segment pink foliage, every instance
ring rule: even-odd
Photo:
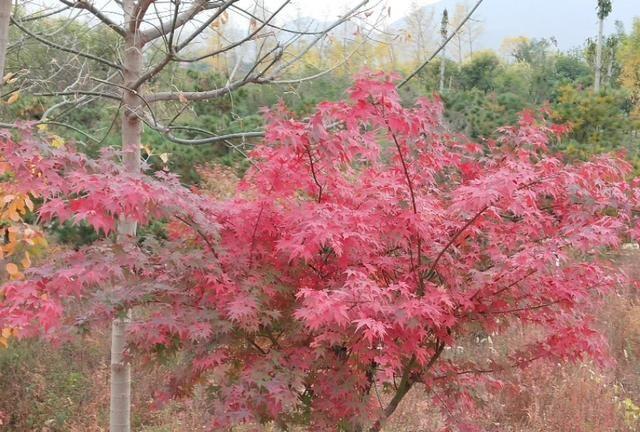
[[[440,101],[420,100],[413,109],[403,108],[392,80],[381,74],[357,78],[347,102],[321,103],[307,122],[294,119],[282,106],[268,113],[267,138],[251,153],[254,163],[232,199],[220,201],[182,187],[175,178],[125,174],[110,154],[94,162],[72,151],[47,148],[23,130],[19,144],[7,136],[1,142],[2,152],[22,188],[42,195],[41,220],[84,220],[107,236],[101,241],[28,272],[28,280],[8,282],[2,289],[0,326],[20,328],[23,335],[52,334],[79,324],[64,311],[74,302],[85,312],[81,322],[107,319],[127,308],[146,307],[129,328],[131,349],[152,355],[159,345],[186,352],[190,364],[172,380],[176,393],[210,373],[216,382],[215,429],[246,421],[303,421],[319,430],[334,430],[351,422],[382,423],[386,416],[373,396],[372,386],[386,387],[393,395],[417,382],[446,393],[447,401],[469,402],[468,387],[488,380],[480,373],[507,366],[523,366],[536,359],[575,360],[587,355],[606,360],[599,335],[589,328],[588,306],[625,279],[611,269],[602,254],[639,235],[640,188],[626,180],[631,171],[628,164],[610,155],[572,166],[549,153],[549,142],[564,131],[528,112],[516,126],[501,129],[502,137],[486,149],[443,127]],[[479,328],[496,336],[514,322],[540,326],[541,340],[494,359],[456,360],[446,349]],[[160,218],[170,223],[169,240],[113,241],[118,217],[144,224]]]

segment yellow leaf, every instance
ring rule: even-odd
[[[6,266],[6,271],[7,271],[9,275],[14,276],[18,275],[20,273],[17,265],[13,263],[8,263]]]
[[[65,143],[64,139],[56,135],[54,135],[52,140],[50,144],[51,144],[51,146],[55,148],[59,148],[63,147]]]
[[[25,252],[25,256],[24,257],[21,261],[21,264],[25,270],[31,267],[31,263],[30,256],[28,252]]]
[[[25,200],[24,200],[27,207],[30,211],[33,211],[34,209],[34,205],[30,198],[29,197],[25,197]]]
[[[5,84],[14,78],[16,74],[13,72],[9,72],[2,79]]]
[[[38,130],[43,132],[48,130],[48,125],[46,124],[41,124],[37,125],[37,127]]]
[[[0,337],[0,346],[5,349],[8,348],[8,340],[6,338],[2,337]]]
[[[20,216],[17,212],[15,206],[11,206],[8,210],[7,213],[7,217],[12,221],[17,222],[21,220]]]
[[[20,93],[19,91],[15,91],[7,100],[5,104],[10,105],[16,102],[20,99]]]
[[[169,153],[163,153],[159,155],[159,157],[164,164],[167,164],[169,159]]]

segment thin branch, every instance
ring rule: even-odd
[[[313,158],[311,152],[310,146],[306,145],[306,151],[308,155],[311,171],[313,179],[319,190],[318,194],[317,203],[321,203],[323,192],[323,187],[319,181],[317,177],[314,163]]]
[[[283,27],[278,26],[267,22],[266,25],[271,28],[282,31],[288,33],[300,35],[314,35],[325,34],[325,30],[317,31],[307,31],[295,30]],[[234,4],[231,8],[235,9],[242,14],[257,21],[255,22],[265,23],[265,20],[246,10]]]
[[[53,11],[42,13],[37,12],[31,15],[25,17],[21,17],[20,20],[22,22],[28,22],[37,20],[49,17],[65,11],[69,9],[69,8],[70,7],[66,6],[65,7],[53,10]]]
[[[99,10],[94,4],[84,0],[71,1],[67,0],[58,0],[69,7],[78,9],[82,9],[86,10],[110,28],[124,38],[126,35],[125,30],[113,21]]]
[[[219,256],[210,240],[208,238],[200,229],[195,223],[188,220],[178,215],[173,215],[176,219],[182,222],[196,232],[200,237],[204,241],[208,248],[217,260],[219,261]]]
[[[176,52],[178,52],[185,48],[194,39],[203,32],[219,17],[231,6],[239,0],[228,0],[223,4],[217,8],[219,9],[210,17],[206,20],[189,36],[183,40],[178,44],[176,48]]]
[[[407,164],[404,157],[402,150],[396,135],[393,131],[385,114],[383,106],[382,111],[382,115],[389,133],[390,133],[395,144],[396,149],[402,165],[403,171],[407,184],[409,190],[413,213],[416,215],[418,214],[414,188]],[[422,276],[418,274],[418,269],[421,265],[422,257],[422,252],[421,235],[417,232],[417,261],[413,268],[416,278],[416,283],[418,284],[417,295],[421,298],[424,294],[424,281]]]
[[[277,80],[269,80],[270,84],[283,85],[287,85],[300,84],[304,82],[314,80],[328,74],[332,72],[346,63],[356,53],[357,53],[359,48],[365,44],[363,42],[347,56],[341,61],[330,68],[312,75],[295,79]]]
[[[170,28],[176,29],[182,26],[194,18],[196,15],[205,10],[212,9],[222,6],[224,2],[212,2],[210,3],[206,0],[197,0],[189,9],[179,14],[175,21],[175,25],[172,26],[168,23],[161,22],[160,26],[141,32],[140,42],[144,44],[167,34]]]
[[[439,54],[456,35],[459,31],[471,17],[481,4],[484,0],[478,0],[478,1],[465,18],[461,22],[458,26],[431,56],[399,84],[398,88],[402,87],[406,84],[413,78],[428,64]]]
[[[150,94],[145,99],[150,103],[161,101],[172,101],[183,100],[198,101],[214,99],[232,92],[234,90],[243,86],[248,83],[253,81],[252,77],[247,79],[238,80],[220,88],[206,91],[194,92],[183,92],[177,91],[161,92]]]
[[[332,30],[347,21],[359,10],[370,1],[368,0],[363,0],[350,10],[325,29],[298,54],[291,60],[277,69],[276,74],[280,73],[288,68],[295,63],[300,59],[314,46],[324,37]]]
[[[465,223],[463,227],[460,228],[448,242],[445,246],[439,253],[429,269],[426,273],[426,277],[429,278],[433,275],[438,264],[440,260],[444,254],[452,245],[460,235],[480,217],[489,207],[487,204],[482,209],[475,214],[470,220]]]
[[[224,135],[217,135],[205,138],[195,139],[186,139],[177,137],[158,128],[158,131],[163,132],[168,139],[174,143],[186,145],[203,145],[217,143],[219,142],[237,139],[256,138],[264,137],[265,133],[264,131],[243,132],[226,134]]]
[[[34,33],[27,29],[12,17],[11,18],[11,22],[19,28],[23,32],[42,43],[53,48],[66,52],[90,59],[116,69],[122,70],[121,66],[109,61],[96,56],[89,53],[84,52],[71,48],[59,45]]]
[[[258,226],[262,216],[264,209],[264,202],[261,207],[255,223],[253,228],[251,244],[249,254],[249,260],[248,269],[251,269],[253,265],[253,254],[255,247],[256,237]]]
[[[50,124],[59,126],[67,128],[76,132],[84,136],[88,139],[97,143],[100,142],[99,140],[87,133],[69,124],[57,121],[52,121],[46,120],[48,121],[36,122],[27,122],[35,126],[42,124]],[[0,123],[0,128],[11,129],[18,129],[23,127],[23,125],[18,123]]]
[[[523,307],[510,309],[506,310],[490,311],[484,313],[491,314],[505,314],[518,312],[522,312],[531,310],[535,310],[548,307],[557,304],[561,302],[561,300],[557,300],[555,301],[549,302],[533,306]]]
[[[447,373],[443,375],[439,375],[433,376],[433,380],[437,380],[451,378],[457,376],[472,374],[482,374],[499,372],[518,367],[520,367],[528,363],[531,363],[541,358],[543,356],[539,355],[528,359],[521,360],[513,364],[509,365],[505,365],[493,368],[487,369],[470,369],[454,372]]]
[[[101,92],[91,91],[75,90],[71,90],[72,91],[50,92],[34,93],[33,96],[49,96],[47,97],[56,96],[68,96],[87,95],[91,96],[102,97],[115,100],[120,100],[121,96]]]
[[[285,0],[279,7],[276,11],[271,14],[264,22],[253,31],[243,38],[239,40],[221,48],[209,53],[201,55],[197,57],[188,59],[183,58],[179,58],[180,61],[185,62],[197,62],[205,59],[211,57],[218,55],[231,50],[243,44],[248,41],[252,40],[260,31],[266,27],[268,23],[276,17],[292,0]]]

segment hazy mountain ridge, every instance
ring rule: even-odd
[[[505,37],[522,36],[533,38],[555,38],[560,49],[565,50],[582,47],[588,37],[595,37],[597,31],[596,0],[485,0],[473,17],[482,22],[483,30],[482,34],[474,44],[475,49],[499,49]],[[615,21],[622,21],[627,31],[631,27],[634,17],[640,17],[640,0],[613,0],[613,11],[605,23],[605,33],[615,32]],[[447,8],[451,16],[454,12],[457,4],[466,4],[470,7],[476,2],[472,0],[441,0],[423,7],[427,13],[434,12],[434,21],[438,22],[443,10]],[[330,24],[307,16],[287,23],[286,28],[318,30]],[[407,16],[388,24],[387,29],[397,33],[407,28]],[[355,28],[354,24],[341,25],[337,33],[349,37]]]
[[[553,37],[557,40],[559,48],[565,50],[582,46],[587,38],[596,36],[597,31],[596,0],[484,0],[474,16],[483,23],[484,32],[476,43],[477,48],[487,48],[498,49],[505,37],[518,36],[525,36],[534,38]],[[630,29],[634,16],[640,16],[640,0],[613,0],[613,10],[605,24],[605,33],[613,32],[616,19],[622,21],[626,29]],[[441,0],[436,3],[423,7],[428,10],[435,10],[437,17],[441,16],[442,10],[446,7],[451,15],[458,3],[465,3],[465,0]],[[466,4],[472,6],[476,1],[467,0]]]

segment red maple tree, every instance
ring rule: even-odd
[[[79,326],[105,321],[127,310],[135,311],[129,330],[130,352],[153,358],[159,351],[181,353],[181,366],[167,385],[170,395],[184,394],[205,375],[212,388],[213,429],[245,422],[303,423],[315,430],[379,430],[409,390],[420,382],[426,391],[463,404],[470,400],[473,387],[496,384],[490,372],[539,360],[605,359],[602,340],[590,325],[593,303],[626,279],[607,262],[605,253],[638,236],[639,181],[629,182],[630,165],[611,155],[572,165],[551,154],[548,145],[564,130],[526,112],[517,126],[502,128],[498,139],[481,146],[443,127],[440,101],[419,100],[413,109],[403,108],[391,76],[370,74],[357,78],[348,101],[321,103],[309,120],[297,120],[281,106],[269,112],[266,140],[251,153],[253,164],[232,199],[218,200],[181,186],[178,179],[165,173],[138,176],[125,173],[110,152],[93,161],[71,150],[49,148],[23,129],[17,141],[5,134],[0,145],[16,192],[36,192],[42,199],[39,220],[85,221],[104,234],[102,240],[28,270],[24,281],[10,281],[2,287],[0,326],[15,329],[23,336],[44,335],[60,337]],[[516,323],[539,327],[540,339],[487,358],[462,359],[449,349],[474,332],[482,331],[496,338]],[[167,222],[168,238],[142,237],[116,245],[113,232],[119,217],[136,220],[141,226],[158,219]],[[385,391],[384,401],[373,395]]]

